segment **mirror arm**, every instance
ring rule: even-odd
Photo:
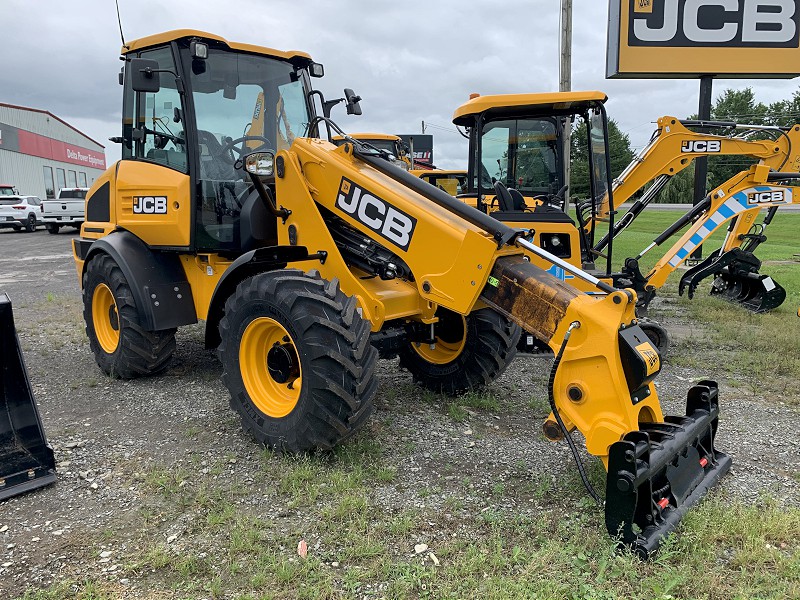
[[[248,172],[249,175],[259,195],[265,203],[270,212],[277,218],[281,218],[284,224],[289,216],[291,215],[291,210],[284,208],[286,207],[277,208],[271,193],[258,176]]]

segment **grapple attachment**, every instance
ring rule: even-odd
[[[786,290],[767,275],[758,273],[762,262],[750,252],[737,248],[721,254],[718,249],[700,264],[688,270],[682,277],[679,284],[679,294],[683,295],[684,289],[688,289],[688,295],[691,299],[697,286],[704,278],[715,276],[710,293],[731,302],[736,303],[755,313],[766,312],[781,305],[786,297]]]
[[[14,323],[11,303],[7,295],[0,293],[0,368],[2,372],[0,379],[0,472],[0,500],[55,482],[56,478],[54,454],[46,440],[25,366]]]
[[[686,417],[666,416],[663,423],[643,423],[638,431],[630,432],[620,441],[613,444],[609,452],[606,497],[606,525],[610,534],[643,558],[657,550],[662,539],[676,527],[687,510],[701,499],[731,467],[731,458],[713,448],[719,413],[717,383],[703,380],[688,391]]]

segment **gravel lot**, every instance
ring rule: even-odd
[[[236,482],[253,490],[241,502],[257,515],[282,521],[287,531],[303,530],[303,523],[318,515],[282,509],[274,484],[257,474],[273,461],[241,431],[236,415],[228,408],[228,395],[220,380],[221,368],[214,354],[203,349],[201,325],[179,330],[177,353],[165,377],[131,381],[108,380],[97,368],[83,332],[82,307],[70,246],[72,232],[49,235],[43,229],[29,235],[0,229],[0,290],[11,295],[18,332],[45,428],[58,462],[59,481],[53,486],[0,503],[0,597],[11,597],[64,580],[91,577],[116,582],[123,597],[161,597],[148,588],[146,576],[119,575],[124,557],[154,539],[140,529],[142,506],[158,506],[152,491],[143,482],[148,471],[163,465],[181,465],[192,477],[225,486]],[[477,513],[486,507],[493,486],[502,481],[507,492],[493,501],[495,508],[532,514],[556,502],[564,485],[576,489],[576,474],[566,445],[545,443],[539,431],[546,412],[545,387],[550,360],[522,356],[490,390],[502,407],[496,411],[470,409],[464,422],[452,419],[439,397],[424,394],[412,386],[410,375],[399,370],[395,361],[381,362],[377,410],[363,435],[379,441],[386,461],[398,470],[395,480],[374,488],[371,502],[387,510],[412,506],[440,514],[446,500],[458,496],[464,511]],[[718,447],[734,456],[734,467],[721,486],[729,494],[751,503],[765,493],[786,504],[799,505],[800,441],[797,411],[778,398],[756,398],[750,391],[721,382],[722,411]],[[658,383],[666,412],[681,412],[685,392],[693,380],[718,375],[712,356],[701,373],[666,363]],[[190,545],[191,514],[157,523],[155,530],[164,543]],[[681,339],[701,334],[682,323],[674,305],[663,303],[652,314]],[[549,501],[513,492],[519,480],[545,481],[556,492]]]

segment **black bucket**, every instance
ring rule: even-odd
[[[731,467],[731,458],[715,450],[714,443],[719,413],[717,384],[712,381],[701,381],[688,391],[686,417],[667,416],[664,423],[642,424],[640,430],[628,433],[623,440],[612,444],[609,454],[605,515],[607,529],[612,536],[643,558],[657,550],[663,538],[676,528],[684,514],[708,492]]]
[[[11,302],[6,294],[0,294],[0,366],[2,373],[0,380],[0,398],[2,402],[0,409],[0,500],[21,494],[56,481],[54,452],[47,443],[22,354],[14,323]]]

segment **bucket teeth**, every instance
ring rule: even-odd
[[[646,558],[659,547],[661,540],[676,527],[687,510],[701,499],[730,468],[731,460],[728,456],[715,450],[714,443],[719,413],[717,383],[710,381],[703,381],[688,390],[686,416],[668,416],[663,423],[642,424],[640,430],[631,432],[610,447],[606,493],[606,526],[612,537],[616,537],[621,545]]]

